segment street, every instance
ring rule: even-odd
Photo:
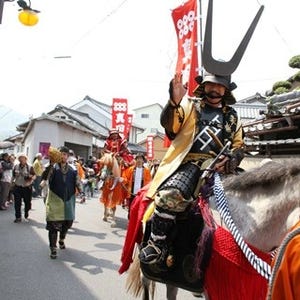
[[[0,212],[0,233],[1,237],[0,256],[0,271],[1,275],[0,286],[0,300],[58,300],[62,299],[66,300],[131,299],[137,299],[125,291],[126,274],[119,275],[120,259],[127,226],[127,211],[120,206],[117,207],[116,218],[117,227],[111,228],[109,223],[102,221],[103,211],[103,205],[99,203],[98,194],[93,198],[87,199],[86,203],[80,204],[78,199],[76,206],[76,219],[65,240],[66,250],[58,250],[58,256],[56,260],[49,259],[48,232],[45,228],[45,207],[42,198],[33,198],[32,203],[32,209],[29,216],[30,222],[14,223],[14,208],[12,204],[8,210]],[[165,292],[166,290],[164,284],[156,283],[155,300],[166,299]],[[180,290],[177,299],[196,299],[189,291]]]

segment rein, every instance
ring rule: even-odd
[[[256,255],[244,240],[234,222],[230,213],[229,209],[228,202],[225,195],[224,190],[219,174],[215,172],[214,179],[214,183],[213,188],[216,201],[216,205],[222,219],[227,227],[231,233],[234,239],[249,262],[254,269],[262,276],[269,281],[271,276],[271,266]]]

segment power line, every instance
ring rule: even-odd
[[[12,112],[12,109],[10,109],[6,112],[1,116],[0,115],[0,120],[1,120],[11,112]]]
[[[114,8],[106,15],[101,19],[92,27],[88,30],[76,41],[74,43],[72,47],[73,48],[75,48],[79,43],[93,32],[98,25],[102,24],[109,18],[113,15],[118,12],[118,10],[129,0],[124,0],[115,8]]]
[[[269,22],[274,29],[277,34],[290,53],[294,53],[293,52],[290,46],[286,40],[283,36],[278,28],[274,23],[275,22],[271,21]],[[270,16],[269,14],[269,21],[271,18],[271,20],[275,19],[279,20],[276,18],[272,18],[271,14]],[[262,5],[259,0],[257,0],[257,2],[260,6]],[[268,11],[267,13],[267,18],[268,16]]]

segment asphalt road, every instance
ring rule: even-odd
[[[7,300],[70,300],[93,300],[136,299],[125,291],[126,274],[119,275],[120,259],[127,226],[127,212],[121,207],[117,208],[116,228],[111,228],[109,223],[102,221],[103,211],[103,206],[98,202],[98,196],[87,200],[85,204],[76,203],[76,220],[66,239],[66,250],[58,250],[58,258],[54,260],[49,259],[48,233],[45,228],[45,208],[42,198],[33,198],[29,224],[24,222],[17,224],[13,223],[14,217],[14,209],[12,205],[7,211],[0,211],[0,300]],[[159,300],[166,299],[166,290],[163,284],[157,283],[155,299]],[[180,290],[176,299],[197,299],[188,291]]]

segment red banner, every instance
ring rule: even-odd
[[[112,109],[112,128],[116,129],[119,131],[120,135],[122,138],[126,137],[127,120],[128,118],[127,114],[128,108],[127,99],[113,98]]]
[[[149,160],[153,160],[154,158],[154,139],[152,135],[148,135],[150,136],[147,136],[147,144],[146,144],[147,158]]]
[[[127,124],[125,132],[125,138],[128,139],[129,139],[129,133],[131,129],[133,117],[133,114],[127,114]]]
[[[197,19],[197,0],[191,0],[176,8],[172,12],[172,16],[178,40],[178,57],[176,69],[176,73],[183,75],[183,80],[188,81],[188,95],[193,97],[193,92],[197,85],[194,78],[199,74],[198,55],[198,37],[197,30],[198,24]]]

